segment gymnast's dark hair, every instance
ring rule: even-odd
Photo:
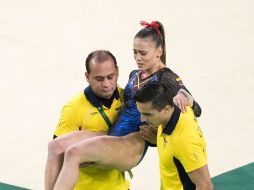
[[[159,33],[158,33],[157,29],[156,29],[152,27],[148,26],[140,30],[135,36],[135,38],[139,38],[143,39],[146,38],[150,38],[155,44],[157,48],[161,46],[162,48],[162,54],[160,58],[162,62],[166,65],[166,52],[165,35],[164,28],[162,24],[158,21],[153,21],[155,22],[160,26],[158,27]]]
[[[97,62],[101,62],[100,63],[105,61],[111,58],[112,59],[114,63],[116,68],[117,68],[117,63],[116,59],[113,54],[109,51],[105,50],[97,50],[92,52],[87,56],[86,61],[86,69],[87,73],[90,73],[90,64],[93,59]]]

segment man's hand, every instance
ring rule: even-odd
[[[140,127],[140,132],[143,139],[153,144],[156,144],[157,142],[157,129],[155,129],[151,127],[148,125],[143,125],[141,126]]]

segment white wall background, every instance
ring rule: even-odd
[[[43,182],[45,162],[47,154],[47,143],[51,138],[63,104],[76,93],[83,89],[87,84],[84,79],[84,64],[87,54],[96,49],[109,49],[117,58],[120,69],[119,83],[123,86],[126,84],[129,72],[136,68],[132,53],[132,43],[134,35],[141,27],[138,21],[143,20],[149,21],[158,20],[163,23],[166,31],[167,53],[167,65],[181,76],[186,85],[203,108],[203,113],[199,121],[207,140],[210,172],[213,176],[254,161],[253,123],[254,93],[254,56],[253,52],[254,44],[254,0],[197,0],[193,1],[185,0],[160,0],[156,1],[142,0],[138,1],[96,0],[91,1],[77,0],[69,1],[61,0],[0,0],[0,147],[0,182],[9,183],[33,189],[43,189]],[[133,170],[135,175],[131,185],[132,190],[146,189],[150,190],[159,189],[159,174],[156,149],[150,149],[143,162]]]

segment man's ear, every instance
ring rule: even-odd
[[[85,76],[88,83],[89,83],[89,73],[87,72],[85,72]]]
[[[163,108],[165,111],[166,112],[170,112],[171,111],[173,107],[169,105],[167,105]]]
[[[119,75],[119,70],[117,65],[116,69],[117,79]]]

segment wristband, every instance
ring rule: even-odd
[[[182,93],[189,101],[190,95],[186,90],[182,89],[181,88],[178,92]]]

